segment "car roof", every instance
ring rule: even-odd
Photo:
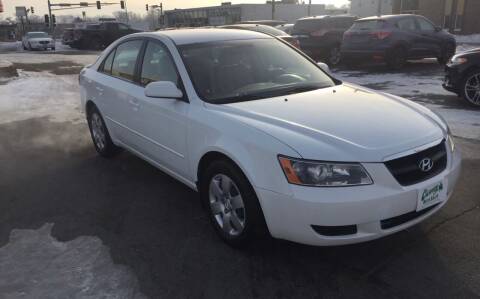
[[[241,24],[227,25],[219,27],[219,28],[238,29],[251,30],[264,33],[275,36],[284,36],[287,34],[286,33],[277,28],[268,25],[256,24],[252,24]]]
[[[400,14],[396,15],[390,15],[372,16],[356,20],[357,22],[359,21],[378,20],[390,20],[399,19],[407,17],[411,17],[413,16],[418,17],[418,15],[408,14]]]
[[[142,35],[166,36],[173,40],[175,44],[180,45],[199,43],[203,43],[219,41],[239,40],[258,39],[268,39],[273,37],[259,32],[247,30],[237,29],[204,28],[200,28],[196,29],[180,29],[174,30],[158,31],[151,33],[145,33]]]
[[[330,19],[347,18],[353,18],[351,19],[357,18],[357,16],[351,15],[320,15],[316,16],[313,16],[305,17],[298,19],[298,21],[303,20],[301,21],[309,20],[326,19]]]
[[[48,34],[45,32],[29,32],[26,34]]]

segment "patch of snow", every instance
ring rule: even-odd
[[[461,44],[465,43],[470,44],[479,44],[480,46],[480,34],[474,34],[470,35],[455,35],[455,37],[457,44]]]
[[[346,82],[349,82],[390,93],[398,96],[409,97],[418,96],[419,94],[440,95],[452,95],[442,87],[443,73],[435,76],[411,76],[404,73],[367,73],[364,71],[339,71],[334,73],[336,77]]]
[[[2,298],[125,298],[140,299],[146,297],[140,293],[137,278],[127,267],[114,264],[108,249],[98,237],[82,236],[67,242],[60,242],[51,236],[51,230],[54,224],[46,224],[38,230],[20,229],[12,230],[8,244],[0,249],[0,292]]]
[[[444,108],[441,106],[430,104],[425,105],[430,109],[441,115],[448,123],[453,135],[465,138],[480,140],[480,112],[478,111]]]
[[[9,82],[5,85],[0,85],[0,124],[15,121],[29,119],[35,117],[50,117],[51,121],[64,122],[68,121],[78,123],[84,122],[84,116],[80,108],[80,101],[78,80],[78,76],[74,75],[54,75],[47,72],[24,72],[20,71],[18,78]]]

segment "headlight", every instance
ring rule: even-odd
[[[467,58],[456,56],[458,55],[456,55],[452,57],[448,64],[453,66],[462,64],[467,62],[468,61]]]
[[[290,158],[283,156],[279,156],[279,162],[289,183],[298,185],[311,186],[321,186],[326,187],[343,186],[366,185],[373,184],[372,180],[364,168],[359,163],[338,163],[320,162]]]

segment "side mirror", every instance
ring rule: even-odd
[[[148,84],[145,89],[145,94],[147,97],[158,98],[168,98],[179,99],[183,97],[183,93],[182,92],[173,82],[169,81],[156,81],[158,82],[153,82]]]
[[[438,32],[442,31],[442,28],[438,26],[435,26],[435,31]]]
[[[330,73],[330,70],[328,65],[322,62],[318,62],[317,65],[324,71],[328,73]]]

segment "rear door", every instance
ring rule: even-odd
[[[114,49],[105,60],[99,70],[96,85],[96,101],[109,129],[113,134],[115,139],[125,144],[130,145],[132,138],[132,133],[129,129],[130,123],[131,106],[134,98],[132,92],[138,85],[135,81],[135,72],[137,68],[137,61],[144,42],[142,39],[134,39],[123,42]]]
[[[423,38],[418,28],[415,18],[411,17],[406,17],[399,19],[396,23],[396,27],[398,28],[397,35],[397,39],[404,42],[408,45],[409,49],[408,50],[408,54],[409,58],[422,57],[425,53],[425,49],[423,43]]]
[[[371,50],[374,42],[377,42],[372,34],[377,31],[381,30],[385,25],[385,21],[376,19],[373,20],[357,21],[353,23],[352,27],[344,34],[343,42],[342,46],[344,49],[365,50]]]

